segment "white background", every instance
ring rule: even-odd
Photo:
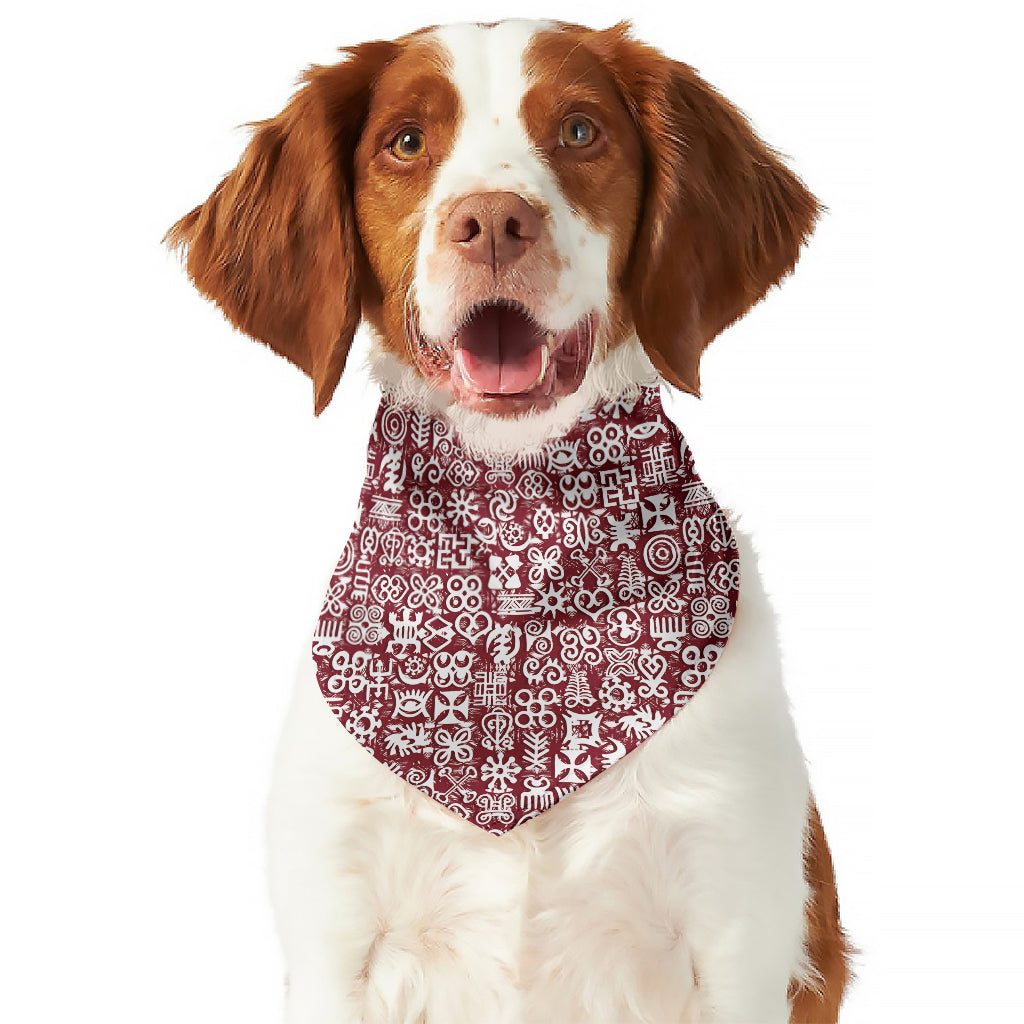
[[[117,1024],[277,1022],[282,972],[265,890],[261,817],[272,753],[294,666],[306,647],[325,583],[351,521],[375,396],[356,357],[328,413],[314,421],[310,383],[296,371],[235,333],[192,289],[159,238],[233,166],[247,136],[234,126],[277,112],[302,66],[334,59],[334,47],[442,21],[543,14],[603,27],[629,15],[639,37],[694,65],[747,113],[830,209],[792,279],[714,345],[704,363],[704,401],[680,397],[669,407],[695,449],[700,472],[754,533],[780,617],[790,694],[836,861],[845,919],[862,954],[844,1022],[1023,1020],[1020,857],[1019,473],[1021,348],[1020,80],[1012,77],[1014,31],[985,5],[825,3],[453,3],[181,2],[169,6],[100,2],[19,8],[4,15],[0,188],[2,501],[1,942],[0,1018],[19,1024],[91,1019]]]

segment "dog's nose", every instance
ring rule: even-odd
[[[541,214],[518,193],[504,191],[472,193],[461,199],[449,213],[445,227],[447,240],[470,261],[488,264],[495,270],[515,262],[539,236],[541,228]]]

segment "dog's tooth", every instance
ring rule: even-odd
[[[550,362],[551,340],[551,336],[549,331],[548,339],[541,349],[542,354],[541,363],[541,367],[535,384],[540,384],[543,380],[547,372]]]

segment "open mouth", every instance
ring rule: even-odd
[[[472,388],[482,394],[498,395],[523,393],[541,384],[550,364],[553,335],[545,331],[520,307],[510,304],[494,302],[477,305],[455,335],[453,357],[455,368]]]
[[[542,326],[522,303],[499,299],[480,302],[471,307],[451,338],[441,342],[430,342],[416,334],[418,361],[430,377],[448,374],[457,400],[463,405],[486,407],[493,411],[512,411],[549,406],[556,398],[575,391],[580,385],[592,352],[592,316],[586,315],[566,331],[551,331]]]

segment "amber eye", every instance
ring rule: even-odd
[[[584,148],[590,146],[597,139],[598,130],[593,121],[581,114],[571,114],[561,122],[559,137],[560,145],[571,148]]]
[[[389,145],[390,152],[398,159],[404,162],[411,162],[426,154],[426,139],[422,130],[414,126],[410,126],[402,129],[394,136]]]

